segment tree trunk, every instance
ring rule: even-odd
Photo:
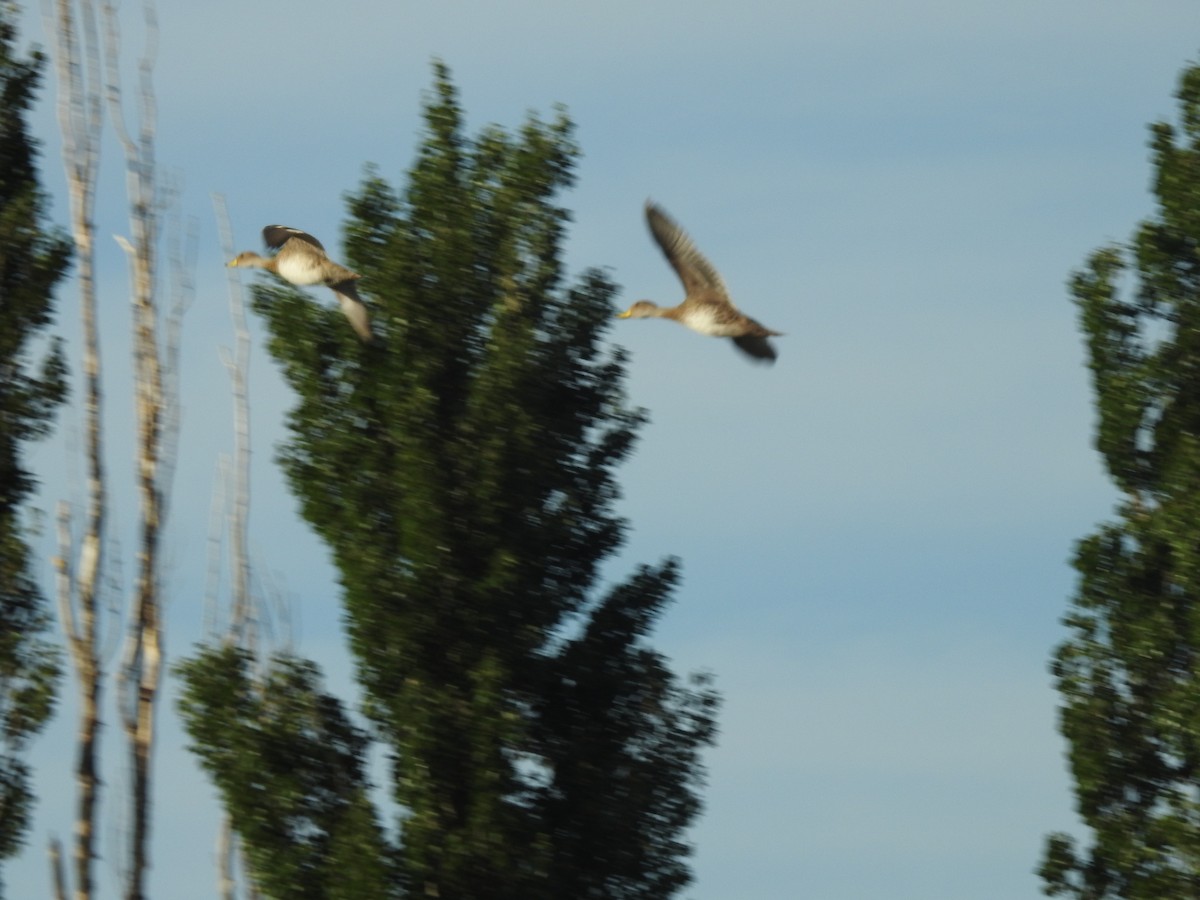
[[[69,507],[64,503],[59,508],[59,555],[56,560],[60,616],[74,665],[81,700],[76,771],[78,801],[73,852],[76,900],[87,900],[92,896],[95,822],[99,782],[96,763],[103,676],[99,654],[98,591],[103,559],[106,506],[106,480],[103,461],[101,370],[94,275],[93,216],[102,117],[99,46],[95,10],[91,0],[80,0],[80,23],[76,25],[72,0],[57,0],[54,29],[60,95],[58,104],[64,163],[70,190],[71,218],[81,292],[81,313],[84,342],[83,368],[85,389],[88,508],[84,534],[79,546],[77,569],[70,565],[76,547],[71,536]],[[61,866],[57,866],[57,891],[65,895]]]

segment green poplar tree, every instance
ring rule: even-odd
[[[683,832],[700,810],[701,750],[714,739],[716,695],[703,675],[681,682],[646,641],[679,576],[675,561],[644,567],[610,590],[601,592],[599,566],[620,547],[627,524],[614,513],[616,466],[629,455],[642,416],[623,397],[625,355],[602,345],[617,288],[597,269],[567,285],[560,254],[569,214],[553,200],[571,181],[577,150],[565,114],[545,123],[532,116],[515,135],[492,127],[469,139],[448,73],[440,66],[424,111],[428,129],[402,194],[371,172],[351,199],[345,261],[360,274],[380,343],[362,347],[337,310],[289,288],[259,286],[255,303],[271,324],[270,348],[298,396],[281,459],[304,516],[331,548],[344,591],[345,620],[369,719],[392,760],[391,794],[401,810],[394,882],[405,895],[448,899],[669,898],[691,880]]]
[[[179,706],[201,764],[216,784],[243,844],[258,888],[267,896],[295,900],[382,900],[395,895],[389,849],[367,794],[369,785],[364,772],[367,738],[348,718],[337,700],[324,692],[313,664],[283,655],[271,660],[261,678],[254,678],[252,653],[235,647],[205,648],[176,668],[185,685]]]
[[[1098,412],[1096,444],[1122,497],[1116,519],[1079,543],[1075,558],[1080,584],[1066,622],[1072,634],[1056,653],[1053,670],[1062,699],[1061,729],[1068,742],[1078,810],[1090,833],[1090,847],[1080,848],[1067,834],[1050,835],[1040,873],[1048,895],[1159,900],[1200,896],[1200,67],[1191,67],[1181,76],[1179,127],[1163,123],[1152,126],[1155,215],[1140,225],[1129,248],[1107,247],[1096,252],[1071,284],[1086,336]]]
[[[35,144],[27,130],[26,116],[34,100],[44,60],[39,52],[24,60],[16,55],[15,8],[0,4],[0,860],[14,855],[21,846],[33,803],[25,754],[30,741],[51,715],[60,668],[58,652],[43,637],[48,625],[44,602],[30,571],[30,553],[21,511],[35,484],[22,459],[24,444],[47,433],[52,415],[66,395],[65,363],[57,341],[36,365],[30,345],[51,322],[53,289],[68,269],[70,242],[48,231],[44,222],[44,199],[38,181]]]

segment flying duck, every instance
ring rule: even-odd
[[[781,335],[740,312],[730,299],[722,278],[717,270],[698,250],[688,235],[657,205],[647,201],[645,212],[651,233],[684,285],[685,299],[676,307],[661,307],[648,300],[639,300],[617,317],[621,319],[655,317],[672,319],[701,334],[731,338],[738,349],[757,361],[771,363],[776,359],[776,351],[767,338]]]
[[[364,343],[371,343],[374,339],[365,305],[358,295],[355,282],[362,276],[329,259],[321,242],[311,235],[298,229],[280,225],[268,225],[262,232],[266,247],[278,250],[273,256],[264,257],[252,251],[242,252],[227,265],[234,267],[252,267],[265,269],[293,285],[304,286],[320,284],[330,288],[337,297],[342,311],[357,334]]]

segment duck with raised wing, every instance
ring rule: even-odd
[[[722,278],[716,269],[698,250],[688,235],[657,205],[647,201],[645,212],[651,233],[684,285],[685,299],[676,307],[661,307],[648,300],[639,300],[617,317],[621,319],[655,317],[672,319],[701,334],[731,338],[738,349],[757,361],[771,363],[776,359],[776,350],[766,338],[782,334],[767,328],[741,312],[731,301]]]
[[[264,257],[252,251],[242,252],[227,265],[234,267],[252,267],[264,269],[297,286],[322,285],[330,288],[337,297],[342,311],[364,344],[375,341],[365,304],[358,295],[355,282],[362,276],[329,259],[322,244],[312,235],[297,229],[280,225],[270,225],[263,229],[263,238],[268,248],[278,250],[273,256]]]

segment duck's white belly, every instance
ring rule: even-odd
[[[737,332],[734,323],[719,321],[712,309],[706,306],[701,306],[697,308],[687,310],[681,317],[681,321],[689,328],[695,331],[706,335],[722,337],[734,336]]]
[[[311,285],[323,282],[321,269],[318,263],[306,257],[289,256],[278,261],[277,268],[278,274],[288,282],[298,285]]]

